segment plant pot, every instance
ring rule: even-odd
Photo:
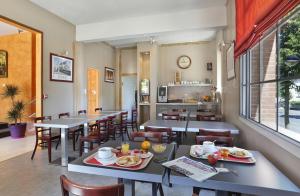
[[[25,137],[26,127],[27,124],[25,123],[19,123],[15,124],[10,124],[9,127],[10,133],[12,138],[16,139],[20,138],[24,138]]]

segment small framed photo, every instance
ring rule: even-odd
[[[105,67],[104,78],[105,78],[105,82],[114,83],[115,71],[115,69],[107,67]]]
[[[212,71],[212,63],[210,62],[208,63],[207,64],[207,69],[208,71]]]
[[[0,78],[7,78],[8,76],[8,52],[4,50],[0,50]]]
[[[74,76],[73,69],[74,71],[74,61],[73,59],[68,57],[62,56],[56,54],[50,53],[50,81],[67,82],[73,82]]]

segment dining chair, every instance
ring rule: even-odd
[[[57,149],[59,144],[60,138],[60,132],[52,132],[54,131],[50,128],[47,128],[35,127],[36,140],[35,145],[31,158],[32,161],[33,159],[38,145],[47,144],[48,152],[48,160],[50,164],[51,162],[52,142],[56,141],[57,139],[56,149]],[[41,116],[43,117],[38,117],[34,118],[34,122],[36,123],[39,122],[43,122],[51,120],[51,116]],[[40,140],[40,144],[39,142]]]
[[[229,130],[220,131],[218,130],[213,130],[199,129],[199,135],[204,136],[220,136],[227,137],[231,137],[231,131]]]
[[[133,132],[135,127],[137,132],[138,131],[139,131],[137,120],[137,111],[136,109],[132,109],[131,116],[131,120],[128,120],[127,123],[127,127],[132,129]]]
[[[78,115],[84,115],[88,112],[85,110],[79,110],[78,113]]]
[[[202,142],[209,141],[214,142],[216,146],[223,146],[232,147],[233,145],[233,137],[216,136],[204,136],[198,135],[200,136],[196,136],[196,144],[198,144],[202,145],[204,143]]]
[[[180,118],[179,113],[173,114],[163,113],[162,115],[162,119],[165,120],[180,120]]]
[[[128,112],[127,111],[125,112],[121,112],[120,117],[120,123],[117,123],[115,124],[116,128],[116,133],[120,134],[122,138],[122,141],[124,141],[124,133],[126,134],[129,139],[129,135],[127,127]]]
[[[108,136],[108,140],[111,139],[116,140],[116,130],[115,121],[116,117],[115,115],[113,116],[108,116],[107,119],[107,124]]]
[[[101,106],[100,108],[95,108],[95,112],[102,111],[102,110]]]
[[[130,140],[136,142],[141,142],[147,140],[148,140],[155,143],[162,143],[163,141],[163,133],[159,132],[147,132],[142,131],[138,132],[132,132],[130,135]]]
[[[100,187],[93,186],[81,185],[74,182],[68,179],[65,175],[61,175],[60,178],[62,196],[69,196],[69,193],[71,193],[78,196],[124,196],[124,184],[119,184],[107,186],[98,186]]]
[[[88,142],[90,150],[94,149],[93,148],[93,144],[96,143],[100,146],[103,143],[107,141],[108,136],[107,123],[107,119],[101,119],[103,120],[98,120],[95,124],[90,127],[89,135],[80,137],[80,143],[79,147],[80,151],[79,153],[81,157],[83,150],[84,146],[84,142]]]
[[[149,127],[145,126],[144,129],[145,132],[157,132],[162,133],[162,141],[167,143],[171,143],[171,141],[174,141],[172,140],[177,138],[172,138],[173,134],[172,133],[172,128],[163,128],[153,127]]]
[[[76,126],[78,127],[70,128],[68,131],[68,135],[72,138],[73,142],[73,148],[74,152],[76,150],[75,146],[77,141],[78,141],[80,135],[82,136],[84,135],[84,131],[82,126]],[[62,118],[66,118],[70,117],[70,113],[68,112],[66,113],[61,113],[58,115],[60,120]]]
[[[214,115],[199,115],[199,113],[196,117],[196,120],[199,121],[222,121],[222,118],[218,117],[217,117]]]

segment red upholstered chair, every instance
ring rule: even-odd
[[[174,114],[176,113],[172,114],[164,113],[162,115],[162,119],[165,120],[180,120],[180,118],[179,113]]]
[[[157,132],[145,132],[139,131],[141,132],[132,132],[130,135],[130,139],[131,141],[140,142],[146,140],[148,140],[155,143],[162,143],[163,139],[163,133]]]
[[[120,123],[115,124],[116,128],[116,133],[120,134],[122,138],[122,142],[124,139],[124,132],[128,137],[129,139],[129,135],[127,127],[128,112],[127,111],[125,112],[121,112],[120,117]]]
[[[69,196],[69,193],[80,196],[124,196],[124,186],[123,184],[119,184],[107,186],[103,186],[99,187],[82,185],[75,183],[70,180],[64,175],[62,175],[61,177],[60,175],[61,188],[62,192],[62,196]]]
[[[128,120],[127,123],[127,127],[132,129],[133,132],[135,127],[137,132],[138,131],[139,131],[137,120],[137,111],[136,109],[132,109],[132,111],[131,120]]]
[[[175,138],[172,138],[173,134],[172,133],[172,129],[170,128],[163,128],[151,127],[147,127],[147,125],[144,129],[145,132],[157,132],[162,133],[162,141],[164,142],[169,143]]]
[[[95,124],[90,127],[89,135],[87,136],[82,136],[80,139],[80,155],[81,157],[84,146],[84,142],[88,142],[90,146],[90,150],[94,149],[93,148],[93,144],[96,143],[99,145],[104,142],[107,141],[108,137],[107,123],[107,119],[102,119],[104,120],[98,120]]]
[[[60,132],[58,132],[54,133],[51,128],[47,128],[35,127],[36,139],[35,145],[31,158],[32,161],[33,159],[38,145],[45,144],[45,143],[47,144],[48,152],[48,158],[49,164],[51,161],[51,157],[52,143],[53,141],[57,141],[56,148],[57,149],[60,139]],[[40,122],[44,122],[50,120],[51,120],[51,116],[41,116],[43,117],[38,117],[34,118],[34,121],[35,123]],[[40,140],[40,144],[39,142]]]
[[[78,140],[80,134],[82,136],[84,135],[83,130],[83,126],[77,126],[79,127],[70,128],[68,131],[68,135],[72,138],[73,142],[73,149],[75,152],[75,145]],[[70,113],[66,112],[68,113],[60,113],[59,116],[60,120],[62,118],[68,118],[70,115]]]

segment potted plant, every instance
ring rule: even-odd
[[[16,96],[19,95],[20,91],[18,86],[14,85],[6,85],[4,91],[2,95],[5,98],[10,98],[11,100],[11,106],[8,112],[7,113],[7,117],[9,121],[13,122],[13,123],[9,125],[9,127],[10,133],[12,138],[21,138],[25,137],[26,127],[26,123],[22,123],[22,117],[24,112],[25,106],[24,102],[21,100],[16,100]]]

